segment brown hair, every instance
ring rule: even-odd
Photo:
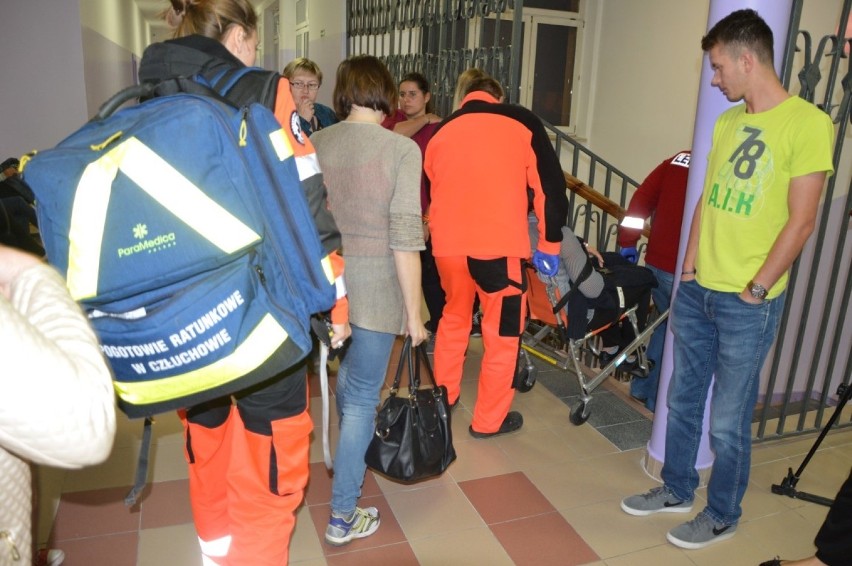
[[[345,119],[350,113],[353,105],[379,110],[389,116],[396,100],[396,86],[386,66],[376,57],[369,55],[357,55],[344,60],[337,69],[336,82],[333,95],[334,109],[340,119]]]
[[[247,32],[257,31],[257,15],[249,0],[170,0],[171,6],[162,15],[174,30],[174,38],[197,34],[220,41],[228,29],[235,25],[242,27]]]
[[[290,81],[296,72],[301,70],[307,72],[316,76],[320,85],[322,84],[323,75],[318,65],[313,61],[303,57],[299,57],[289,62],[284,68],[281,74]]]
[[[504,92],[502,87],[498,81],[489,76],[485,76],[471,81],[462,94],[461,98],[463,98],[472,92],[477,91],[485,91],[496,99],[501,100],[504,96]]]
[[[727,49],[729,53],[736,54],[743,48],[747,48],[755,54],[758,60],[765,65],[772,66],[774,57],[773,32],[763,19],[753,9],[745,9],[732,12],[717,22],[701,40],[701,46],[704,52],[709,51],[718,44]]]
[[[410,72],[403,76],[399,83],[400,88],[403,82],[412,82],[416,84],[418,88],[424,95],[430,93],[430,87],[429,82],[423,74],[416,72]],[[433,101],[431,95],[425,106],[426,113],[430,113],[433,112]]]

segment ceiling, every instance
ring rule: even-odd
[[[149,25],[151,29],[152,41],[161,41],[168,38],[170,30],[168,26],[161,16],[162,12],[170,5],[166,0],[133,0],[140,11],[142,17]]]

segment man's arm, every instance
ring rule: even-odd
[[[662,180],[667,166],[671,159],[658,165],[639,186],[630,201],[625,216],[638,219],[644,222],[655,210],[659,201],[662,190]],[[623,248],[630,247],[635,247],[642,234],[642,228],[634,229],[619,225],[618,232],[618,245]]]
[[[695,279],[695,261],[697,253],[700,232],[701,212],[701,198],[696,204],[692,220],[686,249],[681,272],[681,281],[690,281]]]
[[[817,172],[792,178],[790,182],[788,197],[789,218],[776,239],[766,259],[752,280],[769,290],[790,267],[800,253],[815,226],[818,208],[826,176],[826,172]],[[759,300],[754,299],[748,289],[744,289],[739,296],[745,301],[755,303]]]

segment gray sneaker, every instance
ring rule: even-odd
[[[693,519],[674,528],[667,533],[667,538],[669,542],[676,546],[687,549],[700,549],[712,544],[732,538],[736,532],[737,524],[727,525],[715,522],[709,515],[702,511]]]
[[[360,508],[356,507],[355,511],[349,519],[332,514],[327,527],[325,535],[325,539],[328,544],[335,546],[341,546],[346,544],[355,539],[367,537],[375,533],[379,527],[380,523],[379,511],[374,507]]]
[[[659,512],[682,513],[686,513],[692,511],[692,501],[682,501],[676,498],[665,486],[653,488],[645,493],[628,497],[622,500],[621,505],[622,510],[629,514],[637,516],[644,516]]]

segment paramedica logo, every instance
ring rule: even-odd
[[[176,245],[176,236],[174,232],[166,234],[161,234],[153,238],[147,239],[148,233],[148,228],[146,224],[138,223],[132,229],[133,237],[139,241],[132,246],[118,249],[118,257],[127,257],[140,252],[155,253]]]

